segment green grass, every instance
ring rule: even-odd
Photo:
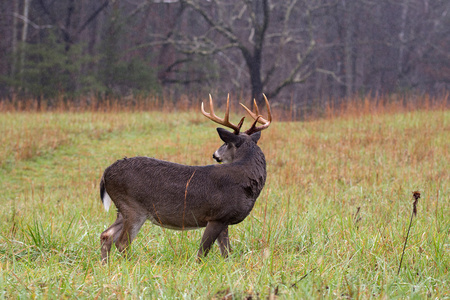
[[[230,299],[279,297],[292,298],[450,298],[450,112],[443,110],[389,114],[379,114],[305,122],[274,122],[259,141],[268,161],[268,181],[250,216],[229,230],[234,253],[227,259],[222,259],[216,246],[202,263],[195,262],[202,231],[175,232],[146,223],[133,243],[130,260],[126,260],[113,248],[111,262],[103,267],[100,262],[100,233],[115,220],[114,208],[106,214],[99,198],[98,182],[105,167],[124,156],[144,155],[186,164],[213,164],[211,155],[221,143],[211,122],[196,112],[174,113],[0,113],[0,202],[3,208],[0,212],[0,298],[143,298]],[[412,193],[417,189],[422,194],[406,248],[401,271],[397,273],[412,207]]]

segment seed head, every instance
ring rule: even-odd
[[[419,199],[421,195],[419,191],[414,191],[413,194],[414,201],[413,204],[413,213],[415,217],[417,214],[417,209],[418,199]]]

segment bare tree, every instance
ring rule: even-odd
[[[14,17],[19,14],[19,0],[14,0],[13,2],[14,6],[13,11],[13,23],[12,34],[11,43],[12,53],[17,53],[17,35],[18,17]],[[16,57],[14,57],[13,60],[11,67],[11,74],[14,75],[16,71],[17,63]]]
[[[103,10],[108,7],[109,1],[106,0],[101,2],[88,16],[82,16],[80,13],[83,1],[76,1],[72,0],[62,1],[56,4],[52,1],[41,0],[37,0],[39,5],[43,12],[49,19],[52,24],[59,29],[66,45],[66,50],[68,50],[72,44],[78,42],[78,37],[87,27],[90,23],[94,21]]]
[[[315,44],[310,21],[310,7],[303,2],[297,0],[293,0],[272,5],[268,0],[214,1],[209,2],[190,0],[185,0],[181,2],[202,18],[196,24],[188,23],[192,26],[180,28],[178,33],[170,37],[172,43],[176,46],[178,51],[188,55],[214,55],[232,64],[236,74],[243,74],[239,60],[244,60],[251,91],[251,98],[256,99],[258,104],[263,105],[262,92],[266,93],[270,97],[276,97],[281,90],[290,85],[302,82],[312,74],[307,65],[308,59],[312,55]],[[271,16],[277,18],[277,22],[270,23]],[[286,59],[285,55],[293,55],[294,59]],[[299,23],[299,18],[305,19]],[[291,27],[295,24],[300,27]],[[283,72],[278,71],[283,67]]]

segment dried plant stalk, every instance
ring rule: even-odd
[[[413,204],[413,208],[410,220],[410,222],[405,240],[401,257],[398,270],[397,275],[399,275],[401,268],[402,263],[407,242],[412,224],[413,217],[417,215],[417,208],[418,200],[420,197],[420,192],[418,191],[414,191],[413,194],[414,201]]]

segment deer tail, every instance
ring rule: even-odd
[[[102,178],[100,182],[100,197],[104,206],[105,210],[108,211],[111,205],[111,199],[105,188],[105,180],[103,175]]]

